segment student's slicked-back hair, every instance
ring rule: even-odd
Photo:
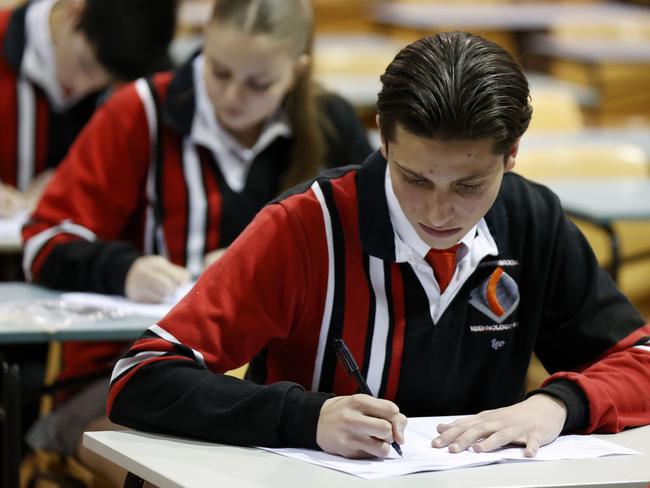
[[[377,106],[382,137],[388,142],[394,140],[397,125],[416,136],[446,140],[466,140],[489,139],[495,141],[494,153],[506,153],[512,145],[527,129],[532,113],[528,83],[520,67],[510,54],[498,45],[478,36],[462,32],[452,32],[428,36],[409,45],[400,51],[381,77],[382,89],[378,96]]]
[[[218,24],[231,25],[245,33],[253,35],[267,35],[274,39],[286,43],[290,53],[296,57],[312,54],[314,19],[313,9],[309,0],[216,0],[211,21]],[[284,103],[290,122],[294,140],[290,164],[282,182],[282,188],[286,189],[313,177],[324,164],[324,138],[323,131],[327,129],[320,120],[316,104],[316,95],[319,89],[312,83],[311,62],[303,75],[299,77],[287,95]]]
[[[169,69],[171,67],[168,55],[168,48],[175,32],[177,0],[86,0],[86,5],[81,16],[78,27],[88,39],[99,62],[112,74],[123,80],[132,80],[156,71]]]

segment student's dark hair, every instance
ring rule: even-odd
[[[88,39],[100,64],[116,77],[125,80],[131,80],[156,71],[165,70],[171,68],[168,53],[168,48],[174,34],[176,21],[176,0],[87,0],[77,27]]]
[[[407,46],[399,52],[381,77],[382,89],[378,96],[377,108],[382,136],[387,143],[394,140],[397,124],[415,136],[448,140],[466,140],[489,139],[495,141],[494,153],[506,153],[512,145],[527,129],[532,113],[528,83],[521,68],[508,52],[498,45],[478,36],[462,32],[450,32],[425,37]]]
[[[273,38],[285,42],[296,58],[302,55],[311,55],[313,42],[313,9],[309,0],[216,0],[211,21],[221,24],[231,25],[246,33],[268,35]],[[311,63],[295,82],[284,101],[293,134],[293,146],[290,165],[282,180],[282,188],[286,189],[314,176],[323,165],[324,159],[324,136],[323,131],[328,129],[319,118],[316,99],[321,90],[312,82]]]

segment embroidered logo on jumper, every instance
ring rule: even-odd
[[[499,266],[488,278],[470,293],[469,303],[500,325],[517,307],[520,299],[518,286],[514,279],[510,276]]]
[[[491,345],[492,349],[497,350],[504,346],[506,342],[503,340],[497,340],[496,338],[492,338],[491,341]]]

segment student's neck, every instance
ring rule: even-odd
[[[260,135],[262,130],[263,124],[261,124],[252,128],[243,130],[236,131],[228,129],[228,132],[243,146],[247,148],[252,148],[257,141]]]
[[[58,45],[60,37],[60,33],[63,21],[63,15],[61,1],[54,3],[51,9],[49,14],[48,25],[52,42],[55,48]]]

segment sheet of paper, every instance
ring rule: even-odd
[[[170,311],[172,307],[182,299],[192,287],[194,283],[189,283],[178,288],[175,293],[171,296],[163,303],[156,304],[140,303],[130,300],[122,296],[91,293],[74,292],[62,294],[61,299],[68,303],[80,306],[90,307],[94,307],[102,309],[118,311],[125,314],[149,317],[156,319],[160,319]]]
[[[523,448],[515,447],[506,448],[492,453],[476,453],[470,450],[455,454],[449,453],[447,449],[433,449],[430,443],[436,432],[435,428],[438,424],[452,422],[456,417],[423,417],[410,419],[405,434],[406,442],[402,447],[403,455],[401,459],[393,450],[387,459],[352,460],[320,451],[306,449],[284,448],[276,449],[262,448],[272,452],[351,474],[367,479],[373,479],[425,471],[435,471],[489,464],[500,462],[560,460],[565,459],[583,459],[611,455],[638,454],[638,452],[594,437],[572,435],[559,437],[553,444],[542,447],[535,458],[524,458]]]
[[[21,231],[23,224],[27,221],[29,214],[26,210],[11,217],[0,217],[0,242],[4,242],[13,244],[14,243],[19,246],[21,242]]]

